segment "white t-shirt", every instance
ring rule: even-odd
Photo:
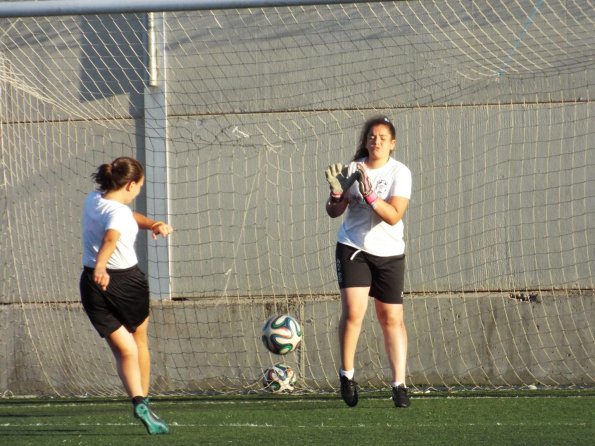
[[[338,232],[338,242],[377,256],[386,257],[404,254],[405,244],[403,239],[404,227],[402,219],[394,225],[390,225],[382,220],[365,201],[359,190],[357,180],[346,193],[346,197],[349,203],[346,217],[343,222]],[[406,165],[390,157],[388,162],[382,167],[375,169],[367,169],[367,173],[374,191],[378,197],[387,200],[393,196],[403,197],[410,200],[412,183],[411,173]],[[363,162],[365,158],[349,163],[348,174],[350,175],[357,170],[357,163]]]
[[[88,194],[84,204],[82,222],[83,250],[83,265],[91,268],[95,268],[97,256],[103,240],[105,232],[109,229],[114,229],[120,233],[120,237],[116,244],[116,249],[108,261],[107,269],[125,269],[136,265],[138,261],[134,246],[139,229],[131,209],[126,205],[116,201],[104,199],[99,191],[93,191]]]

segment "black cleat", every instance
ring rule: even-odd
[[[408,389],[402,385],[397,386],[399,387],[392,387],[392,399],[396,408],[404,407],[408,407],[410,404],[408,393]]]
[[[340,376],[341,388],[341,395],[343,399],[348,406],[353,407],[357,405],[358,401],[358,385],[356,381],[352,379],[351,380],[344,376]]]

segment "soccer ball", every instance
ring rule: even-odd
[[[294,389],[294,385],[297,380],[294,370],[286,364],[278,363],[273,366],[266,369],[263,376],[263,384],[266,389],[274,393],[283,392],[283,391],[292,392]]]
[[[296,319],[289,315],[276,315],[269,318],[262,327],[262,339],[263,343],[268,350],[275,354],[284,355],[295,350],[299,345],[302,339],[302,331],[300,326]]]

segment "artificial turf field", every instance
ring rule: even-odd
[[[256,395],[153,399],[152,407],[171,427],[170,435],[148,436],[140,422],[133,417],[129,401],[96,399],[74,400],[0,399],[0,444],[8,446],[35,445],[146,445],[150,444],[179,445],[233,444],[240,445],[299,445],[304,444],[339,445],[495,445],[595,445],[595,390],[565,391],[537,391],[523,392],[464,392],[460,394],[412,395],[411,407],[397,410],[387,394],[361,393],[358,407],[348,408],[337,395]]]

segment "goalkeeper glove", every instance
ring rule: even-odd
[[[360,192],[367,203],[374,208],[375,208],[374,202],[379,198],[373,190],[369,177],[367,175],[366,170],[363,164],[359,163],[357,167],[359,188]]]
[[[329,184],[331,192],[330,191],[331,199],[336,202],[341,200],[345,191],[347,191],[357,179],[357,172],[347,178],[348,166],[344,166],[340,163],[330,164],[325,173],[326,179]]]

